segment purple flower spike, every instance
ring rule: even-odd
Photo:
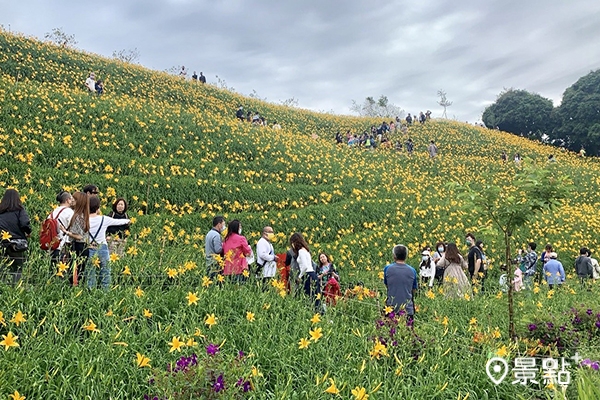
[[[537,325],[535,324],[529,324],[528,327],[529,331],[533,331],[537,329]]]
[[[596,327],[600,329],[600,321],[597,321],[595,324]]]
[[[219,352],[219,346],[211,343],[206,348],[206,350],[207,354],[213,356]]]
[[[213,384],[213,390],[217,393],[218,393],[226,388],[225,387],[223,376],[221,373],[217,378],[215,382]]]

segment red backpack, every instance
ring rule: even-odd
[[[57,250],[60,244],[59,229],[59,223],[61,223],[58,219],[60,215],[66,207],[63,207],[58,213],[55,218],[52,211],[42,224],[40,234],[40,248],[45,251],[51,250],[52,251]]]

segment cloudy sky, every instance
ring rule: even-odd
[[[565,89],[582,76],[600,67],[600,0],[413,0],[409,1],[313,0],[106,0],[95,2],[80,0],[0,0],[0,22],[4,28],[41,38],[57,26],[76,37],[78,48],[108,56],[116,50],[138,48],[141,65],[160,71],[178,65],[204,73],[209,82],[217,83],[216,74],[237,91],[247,95],[255,91],[261,97],[275,103],[294,97],[303,108],[349,114],[352,100],[362,101],[368,96],[386,95],[392,103],[411,113],[432,109],[433,116],[440,116],[443,110],[437,103],[437,91],[443,89],[454,103],[448,110],[448,117],[471,122],[480,119],[483,110],[505,88],[526,89],[552,99],[557,106]]]

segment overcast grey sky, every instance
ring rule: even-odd
[[[309,0],[297,1],[209,0],[105,0],[97,2],[78,0],[0,0],[0,22],[5,28],[40,38],[57,26],[76,37],[78,48],[108,56],[116,50],[137,48],[141,55],[139,62],[150,69],[164,70],[176,65],[185,65],[189,71],[202,71],[209,82],[216,83],[216,74],[245,96],[255,90],[259,96],[275,103],[293,97],[298,99],[300,107],[349,114],[352,98],[360,102],[367,96],[387,95],[391,102],[411,113],[432,109],[434,116],[440,116],[443,110],[437,103],[437,91],[442,88],[454,103],[448,110],[448,117],[471,122],[479,120],[486,105],[492,103],[503,88],[513,87],[538,93],[553,100],[557,106],[565,89],[582,76],[600,67],[600,0],[415,0],[411,1]]]

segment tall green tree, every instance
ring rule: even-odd
[[[551,117],[553,109],[552,101],[537,94],[531,93],[525,90],[518,90],[510,88],[501,92],[496,101],[496,102],[486,108],[481,119],[488,128],[498,128],[504,131],[534,139],[541,139],[543,135],[551,133],[553,127]]]
[[[533,165],[527,166],[517,171],[511,182],[505,182],[503,187],[493,184],[488,184],[481,186],[476,186],[472,184],[450,184],[458,193],[464,207],[472,213],[481,215],[488,220],[488,224],[480,229],[491,233],[495,231],[501,233],[504,242],[508,281],[512,281],[514,266],[511,261],[512,249],[515,231],[527,224],[543,212],[555,209],[567,198],[572,188],[570,179],[558,171],[556,164],[550,164],[542,168]],[[508,292],[508,327],[510,336],[516,339],[514,320],[513,285],[509,283]],[[485,182],[493,182],[494,178],[491,174],[484,179]]]
[[[565,90],[561,105],[556,109],[555,116],[557,124],[551,136],[553,140],[562,142],[565,146],[574,151],[579,151],[583,146],[588,154],[600,155],[600,69],[588,74],[582,77],[570,87]]]

